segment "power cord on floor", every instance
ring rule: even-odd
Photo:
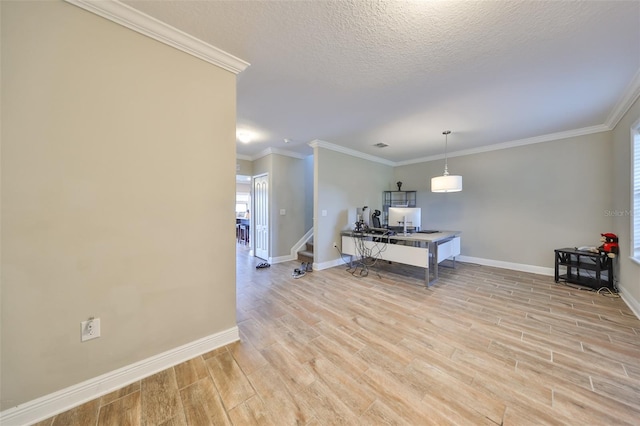
[[[621,296],[619,294],[612,291],[607,287],[602,287],[597,290],[597,293],[606,297],[611,298],[620,298]],[[604,290],[606,292],[601,292]]]
[[[575,285],[565,282],[556,283],[573,289],[581,291],[594,292],[605,297],[612,298],[619,298],[621,297],[618,293],[613,291],[607,287],[602,287],[596,290],[597,289],[592,288]]]
[[[344,264],[348,264],[349,263],[346,259],[345,261],[345,256],[337,245],[334,245],[334,247],[338,252]]]
[[[360,262],[354,262],[351,255],[347,255],[343,254],[339,247],[334,246],[339,253],[342,261],[347,267],[347,271],[351,273],[351,274],[355,276],[357,274],[358,266],[362,266]],[[367,268],[363,268],[359,275],[362,276],[367,276],[368,272]],[[349,258],[345,259],[345,256],[349,256]]]
[[[348,272],[355,277],[363,278],[369,276],[369,270],[376,265],[377,261],[381,258],[381,253],[387,248],[386,244],[378,244],[378,241],[374,240],[374,244],[370,248],[365,245],[363,238],[354,236],[353,238],[355,250],[360,255],[356,256],[350,256],[348,262],[345,258],[344,253],[336,246],[334,246],[339,253],[344,264],[348,265],[347,272]],[[380,279],[382,277],[376,269],[376,273]]]

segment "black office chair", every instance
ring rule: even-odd
[[[372,224],[373,228],[381,228],[381,225],[379,217],[374,214],[372,217]]]
[[[379,217],[381,213],[379,210],[375,210],[371,217],[371,221],[372,227],[376,229],[375,233],[380,233],[379,229],[381,228],[381,224],[380,219]],[[378,242],[382,241],[382,239],[378,238],[374,238],[373,241]]]
[[[380,210],[375,209],[371,216],[372,227],[375,228],[381,228],[380,217],[381,213]]]

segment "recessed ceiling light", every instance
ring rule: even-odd
[[[285,142],[283,143],[290,143],[291,141],[290,139],[286,138],[282,140]]]
[[[247,143],[251,142],[252,138],[251,134],[245,131],[242,131],[237,133],[237,138],[243,143]]]
[[[380,148],[388,147],[388,145],[384,143],[380,142],[381,143],[374,144],[373,146]]]

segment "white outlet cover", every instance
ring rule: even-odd
[[[100,327],[100,318],[94,318],[93,320],[81,321],[81,342],[82,342],[100,337],[101,330]]]

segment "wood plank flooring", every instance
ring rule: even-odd
[[[380,263],[365,277],[350,273],[345,266],[309,273],[296,280],[290,275],[298,263],[290,262],[256,270],[259,259],[251,258],[241,246],[237,258],[237,318],[242,340],[166,370],[38,424],[43,425],[367,425],[391,424],[406,425],[636,425],[640,424],[640,322],[622,300],[554,283],[550,277],[461,263],[454,269],[442,268],[439,282],[431,288],[424,288],[422,269]]]

